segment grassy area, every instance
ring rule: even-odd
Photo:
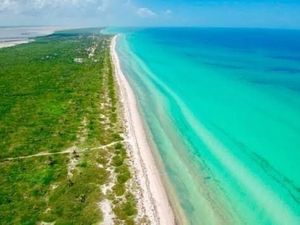
[[[123,142],[119,106],[109,51],[110,37],[99,34],[99,29],[90,29],[59,32],[46,37],[38,38],[35,42],[10,48],[0,49],[0,192],[0,224],[38,224],[44,222],[59,224],[96,224],[104,218],[99,204],[104,199],[110,199],[115,224],[134,224],[137,212],[135,199],[128,184],[132,177],[128,163],[127,155]],[[42,153],[60,153],[65,153],[42,156],[34,156],[30,158],[17,158]],[[111,187],[107,193],[103,192],[103,187]],[[15,160],[7,160],[14,156]]]

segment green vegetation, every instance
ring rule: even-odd
[[[110,199],[114,218],[116,224],[134,224],[137,212],[135,199],[128,185],[132,177],[128,164],[128,158],[123,142],[122,134],[123,130],[120,118],[119,105],[111,61],[109,53],[110,36],[101,35],[98,29],[88,29],[59,32],[46,37],[38,38],[35,42],[10,48],[0,49],[0,196],[0,224],[38,224],[44,222],[59,224],[95,224],[103,219],[103,214],[99,203],[105,199]],[[103,191],[105,187],[111,187],[107,193]]]

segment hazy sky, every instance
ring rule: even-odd
[[[62,25],[85,26],[107,26],[111,25],[120,26],[206,26],[270,27],[293,28],[300,28],[300,0],[197,0],[0,0],[0,26],[15,25]]]

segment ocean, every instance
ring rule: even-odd
[[[122,68],[136,95],[157,159],[160,163],[169,191],[169,195],[178,215],[183,215],[189,224],[208,224],[291,225],[300,224],[300,30],[253,29],[239,28],[137,28],[119,30],[120,34],[118,39],[117,50]]]

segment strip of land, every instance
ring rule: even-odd
[[[0,212],[1,224],[88,224],[139,224],[170,225],[175,224],[173,213],[151,151],[133,93],[121,70],[115,48],[116,39],[109,36],[100,34],[99,29],[81,29],[77,30],[61,31],[45,37],[38,37],[31,43],[0,49],[0,178]]]
[[[13,41],[1,42],[0,44],[0,48],[12,47],[20,44],[24,44],[30,42],[27,40],[24,40],[20,41]]]
[[[111,46],[111,54],[115,68],[115,72],[120,91],[120,96],[123,107],[124,118],[126,126],[126,134],[129,141],[128,142],[127,148],[130,152],[131,165],[134,167],[136,179],[141,188],[139,189],[140,193],[136,193],[138,197],[138,202],[139,208],[144,208],[147,216],[152,224],[157,224],[170,225],[175,224],[175,218],[170,204],[160,175],[153,156],[153,153],[148,143],[142,119],[139,112],[134,94],[120,67],[118,56],[115,49],[117,36],[115,36],[112,41]]]
[[[146,214],[139,211],[136,198],[134,194],[138,188],[135,182],[125,144],[127,140],[124,136],[124,132],[116,86],[110,54],[111,36],[101,35],[99,28],[63,31],[57,32],[49,36],[36,38],[34,42],[7,48],[0,48],[0,185],[0,225],[29,224],[53,224],[57,225],[74,224],[90,225],[95,224],[149,224]]]

